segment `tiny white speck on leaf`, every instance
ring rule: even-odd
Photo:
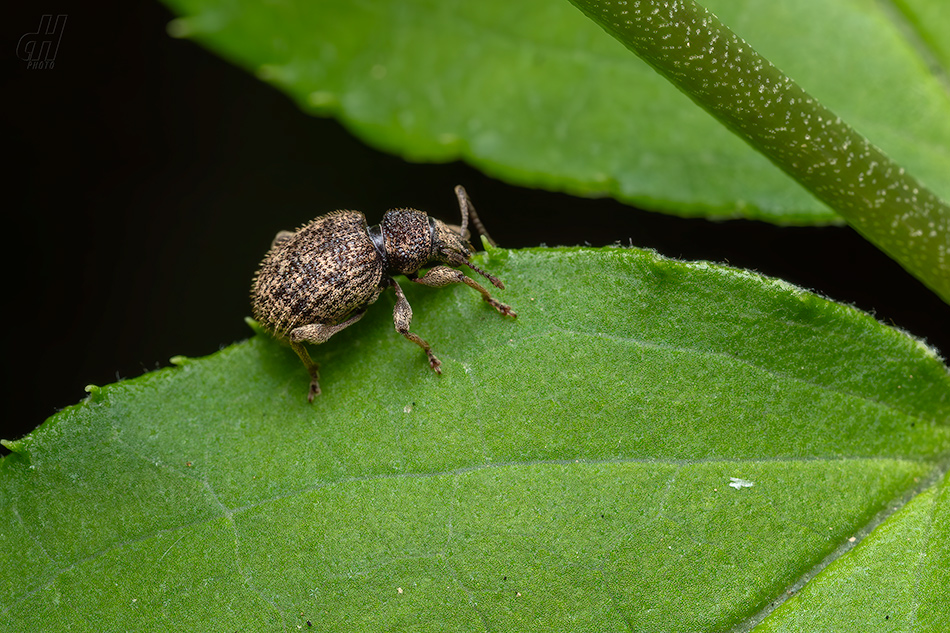
[[[752,487],[754,484],[754,482],[748,481],[740,478],[734,477],[730,477],[730,482],[728,485],[738,490],[745,487]]]

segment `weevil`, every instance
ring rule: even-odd
[[[287,341],[306,367],[311,379],[307,398],[310,403],[320,392],[319,365],[313,361],[304,344],[319,344],[360,320],[385,289],[393,288],[396,296],[393,318],[396,331],[425,350],[431,369],[440,374],[441,363],[426,340],[409,330],[413,312],[395,276],[404,275],[413,282],[432,287],[463,283],[479,292],[483,299],[502,315],[517,317],[511,307],[496,300],[482,285],[455,268],[465,266],[489,280],[499,290],[505,285],[496,277],[470,263],[474,248],[469,242],[469,220],[491,245],[496,245],[485,230],[464,188],[458,185],[455,189],[462,220],[461,226],[448,225],[419,210],[404,208],[387,210],[379,225],[369,226],[363,212],[347,210],[336,211],[320,216],[293,232],[281,231],[275,237],[253,280],[252,289],[252,308],[254,317],[262,327],[279,339]],[[419,270],[429,268],[421,277]]]

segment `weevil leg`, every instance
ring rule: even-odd
[[[396,302],[393,314],[395,329],[406,338],[420,346],[426,353],[431,367],[436,373],[441,374],[441,361],[434,355],[428,342],[408,330],[412,319],[412,309],[405,296],[403,291],[399,285],[394,279],[390,281],[395,290],[396,294]]]
[[[313,361],[303,344],[299,342],[291,340],[290,345],[297,354],[306,367],[311,378],[307,399],[309,403],[312,403],[315,396],[320,395],[321,392],[319,384],[319,365]]]
[[[291,331],[288,338],[292,348],[297,354],[307,369],[311,379],[308,395],[308,402],[312,403],[315,396],[320,395],[321,391],[319,385],[319,365],[313,361],[303,343],[322,344],[336,333],[351,325],[364,316],[365,310],[357,313],[345,321],[336,325],[314,324],[298,327]]]
[[[516,317],[517,315],[509,306],[494,299],[487,290],[478,283],[458,270],[445,266],[436,266],[428,270],[424,277],[411,279],[415,282],[432,287],[442,287],[454,283],[463,283],[481,293],[484,300],[491,305],[501,314],[508,316]]]

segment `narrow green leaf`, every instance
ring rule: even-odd
[[[596,22],[654,67],[699,104],[842,215],[852,226],[950,304],[950,206],[753,49],[710,12],[692,0],[570,0]]]
[[[718,630],[769,622],[770,605],[827,564],[812,593],[805,592],[774,615],[835,604],[821,589],[835,573],[855,574],[865,550],[887,561],[861,582],[868,601],[914,574],[922,582],[887,597],[889,608],[940,624],[947,620],[929,594],[945,575],[939,566],[949,541],[944,479],[950,457],[950,372],[930,347],[866,315],[779,281],[722,266],[674,261],[640,249],[573,249],[491,250],[481,263],[507,283],[500,297],[518,309],[518,320],[503,319],[467,288],[405,288],[416,313],[412,329],[430,341],[443,362],[443,376],[433,375],[419,350],[393,330],[387,295],[358,323],[311,352],[322,365],[322,394],[311,406],[306,403],[308,376],[291,350],[262,334],[201,360],[176,359],[177,367],[92,390],[88,402],[62,411],[25,439],[6,443],[13,452],[0,462],[0,629],[41,630],[58,621],[76,630],[308,630],[338,631],[419,630]],[[857,612],[852,631],[872,630],[879,613]],[[855,550],[847,544],[883,521]]]
[[[747,217],[785,224],[829,223],[841,218],[691,102],[567,3],[545,0],[377,0],[357,4],[346,0],[268,2],[207,0],[165,0],[181,17],[169,25],[172,33],[193,38],[289,94],[308,113],[337,117],[368,143],[416,161],[464,160],[508,182],[587,195],[610,195],[642,207],[688,216]],[[944,196],[950,195],[950,98],[945,88],[926,67],[898,21],[878,3],[844,0],[726,1],[712,8],[725,14],[766,55]]]

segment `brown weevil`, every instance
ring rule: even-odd
[[[305,365],[311,377],[308,402],[320,393],[318,365],[311,358],[303,343],[319,344],[359,320],[385,289],[392,287],[397,295],[393,314],[395,329],[426,352],[430,366],[437,373],[441,373],[440,362],[424,339],[409,331],[413,311],[394,276],[402,275],[421,285],[439,287],[462,282],[482,294],[483,299],[503,315],[517,316],[510,307],[494,299],[486,289],[454,267],[466,266],[486,278],[497,288],[505,289],[501,280],[470,263],[473,248],[469,241],[469,219],[490,244],[495,245],[484,229],[464,188],[458,185],[455,189],[462,218],[461,226],[448,225],[418,210],[406,208],[387,210],[379,225],[369,227],[363,213],[349,210],[337,211],[318,217],[294,232],[282,231],[277,234],[253,281],[252,304],[254,318],[268,331],[289,343]],[[430,267],[421,278],[417,273],[424,267]]]

